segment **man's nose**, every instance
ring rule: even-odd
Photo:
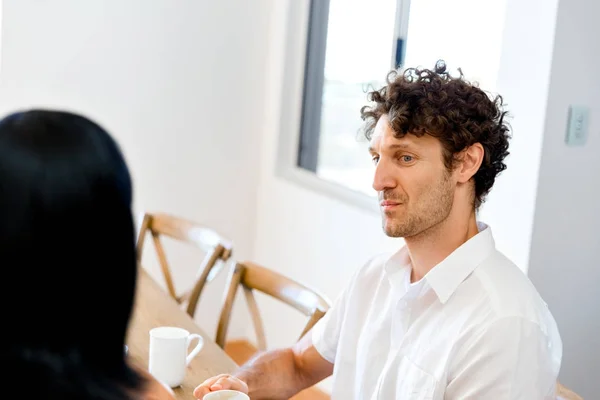
[[[396,185],[394,177],[391,170],[391,166],[386,160],[380,159],[376,166],[374,176],[372,188],[379,192],[383,191],[387,189],[393,189]]]

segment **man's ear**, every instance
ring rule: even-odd
[[[455,171],[457,179],[459,183],[466,183],[476,174],[482,164],[485,153],[483,146],[479,143],[475,143],[462,151],[459,157],[459,164],[457,170]]]

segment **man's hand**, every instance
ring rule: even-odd
[[[254,400],[286,400],[302,390],[331,375],[333,370],[333,364],[322,358],[312,343],[312,336],[310,332],[291,347],[263,352],[259,352],[232,374],[224,374],[216,376],[205,381],[194,390],[194,396],[201,400],[207,394],[215,391],[227,389],[240,391],[246,393]]]
[[[239,379],[231,375],[227,374],[222,374],[208,379],[195,388],[193,395],[198,399],[202,399],[208,393],[220,390],[234,390],[242,392],[248,394],[248,387],[246,383]]]

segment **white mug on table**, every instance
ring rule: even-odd
[[[203,339],[201,335],[195,334],[190,334],[187,330],[176,327],[165,327],[154,328],[150,330],[149,367],[149,371],[156,379],[173,388],[181,385],[184,379],[187,367],[191,361],[199,352],[203,346]],[[188,354],[189,346],[194,339],[198,339],[196,346]]]

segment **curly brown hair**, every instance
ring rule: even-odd
[[[498,174],[506,169],[505,158],[508,154],[509,126],[504,122],[507,112],[503,110],[503,101],[501,95],[491,98],[475,84],[468,82],[461,71],[459,77],[452,77],[446,68],[445,61],[439,60],[433,69],[410,68],[401,73],[392,70],[388,75],[385,86],[378,90],[374,90],[368,93],[368,100],[375,104],[361,108],[361,117],[366,122],[364,135],[369,141],[381,115],[387,115],[391,127],[399,139],[409,133],[420,137],[427,133],[441,141],[445,166],[450,170],[454,167],[458,153],[476,143],[480,143],[484,150],[484,159],[478,171],[474,176],[475,195],[474,206],[478,209],[493,185]]]

